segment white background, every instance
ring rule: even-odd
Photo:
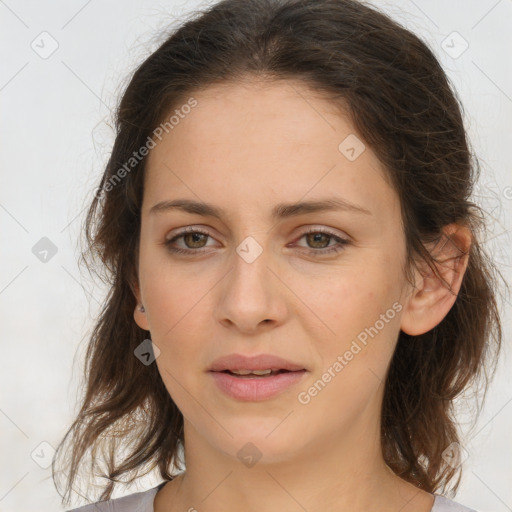
[[[0,72],[1,131],[0,136],[1,185],[0,192],[1,259],[0,274],[1,353],[0,366],[0,447],[1,451],[0,510],[4,512],[35,510],[42,512],[64,510],[51,480],[50,469],[41,468],[31,456],[43,463],[50,457],[77,408],[78,380],[86,339],[104,292],[77,266],[79,233],[85,208],[103,170],[114,135],[106,123],[130,72],[157,46],[159,33],[182,15],[200,5],[196,0],[183,3],[162,0],[153,2],[110,0],[68,1],[0,0],[1,67]],[[483,174],[476,198],[494,217],[486,242],[510,283],[510,236],[512,201],[512,177],[510,172],[512,129],[512,2],[508,0],[402,0],[375,3],[431,44],[456,88],[465,107],[465,118],[474,148],[483,162]],[[476,429],[466,438],[469,457],[464,464],[464,478],[456,500],[481,512],[503,512],[512,510],[512,380],[510,376],[510,308],[504,316],[505,346],[502,361]],[[58,252],[44,264],[32,253],[32,248],[42,237],[49,237]],[[59,48],[45,60],[31,48],[31,44],[50,50],[53,39]],[[151,478],[114,495],[155,486],[160,480]],[[454,54],[466,40],[468,49],[455,59]],[[441,45],[448,36],[447,43],[453,48],[451,57]],[[39,35],[46,30],[51,36]]]

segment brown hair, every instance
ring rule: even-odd
[[[86,391],[78,414],[58,448],[52,469],[56,481],[56,460],[62,453],[69,454],[66,488],[68,498],[85,455],[91,455],[90,474],[97,474],[103,463],[106,481],[101,499],[110,499],[115,481],[132,481],[157,467],[163,480],[173,479],[169,469],[173,461],[180,470],[178,451],[183,441],[183,417],[166,389],[155,364],[143,365],[134,355],[134,350],[150,333],[139,328],[132,317],[136,303],[133,285],[136,279],[145,158],[139,159],[119,180],[119,170],[140,150],[165,116],[194,93],[213,84],[262,77],[275,80],[298,79],[347,111],[356,129],[379,158],[400,198],[407,251],[407,273],[419,256],[438,274],[436,264],[424,244],[440,239],[442,227],[454,222],[470,226],[473,236],[468,265],[455,305],[437,327],[419,336],[400,334],[387,377],[382,412],[382,447],[385,461],[400,477],[429,492],[444,490],[459,472],[454,490],[460,482],[460,470],[443,463],[442,451],[459,438],[454,418],[453,399],[471,384],[482,384],[485,391],[496,363],[502,335],[496,297],[498,271],[478,241],[485,228],[483,210],[469,200],[479,172],[478,163],[469,148],[458,100],[433,52],[419,38],[383,14],[356,0],[224,0],[184,21],[136,70],[122,97],[116,113],[116,140],[98,190],[90,205],[84,228],[88,246],[82,258],[111,287],[87,348],[84,375]]]

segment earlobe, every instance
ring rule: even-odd
[[[467,227],[456,224],[449,224],[443,230],[443,237],[432,247],[428,247],[429,251],[435,260],[434,262],[438,275],[425,263],[415,271],[416,286],[412,291],[405,306],[401,321],[401,330],[410,335],[419,335],[429,331],[441,322],[448,313],[456,301],[468,263],[469,251],[471,244],[471,232]]]
[[[136,304],[136,306],[134,312],[134,319],[136,323],[141,329],[150,331],[148,322],[146,313],[143,307],[142,306],[142,309],[140,304]]]
[[[140,328],[145,330],[149,330],[149,325],[145,309],[141,301],[141,295],[139,286],[138,282],[132,283],[132,288],[134,295],[136,299],[136,303],[133,316],[136,323]]]

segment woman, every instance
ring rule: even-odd
[[[468,509],[441,495],[458,484],[463,454],[453,413],[453,399],[471,384],[481,381],[499,353],[501,331],[495,296],[495,268],[478,243],[482,220],[470,198],[477,168],[468,147],[458,102],[437,60],[422,41],[384,15],[354,0],[224,0],[182,25],[135,72],[119,104],[115,145],[86,221],[91,256],[97,256],[110,275],[110,291],[87,352],[86,391],[81,410],[56,453],[72,443],[66,492],[82,492],[76,482],[79,467],[89,456],[91,473],[108,479],[100,502],[75,510],[170,511],[263,510],[439,512]],[[157,466],[164,481],[148,491],[109,501],[115,482],[137,478]]]

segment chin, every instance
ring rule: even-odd
[[[221,449],[237,459],[248,467],[252,467],[251,464],[272,464],[284,462],[291,459],[300,447],[299,442],[304,441],[304,437],[299,435],[295,436],[285,426],[286,420],[280,425],[281,421],[274,418],[267,421],[259,420],[259,425],[255,429],[254,422],[240,422],[235,425],[231,425],[228,429],[234,437],[224,438]]]

